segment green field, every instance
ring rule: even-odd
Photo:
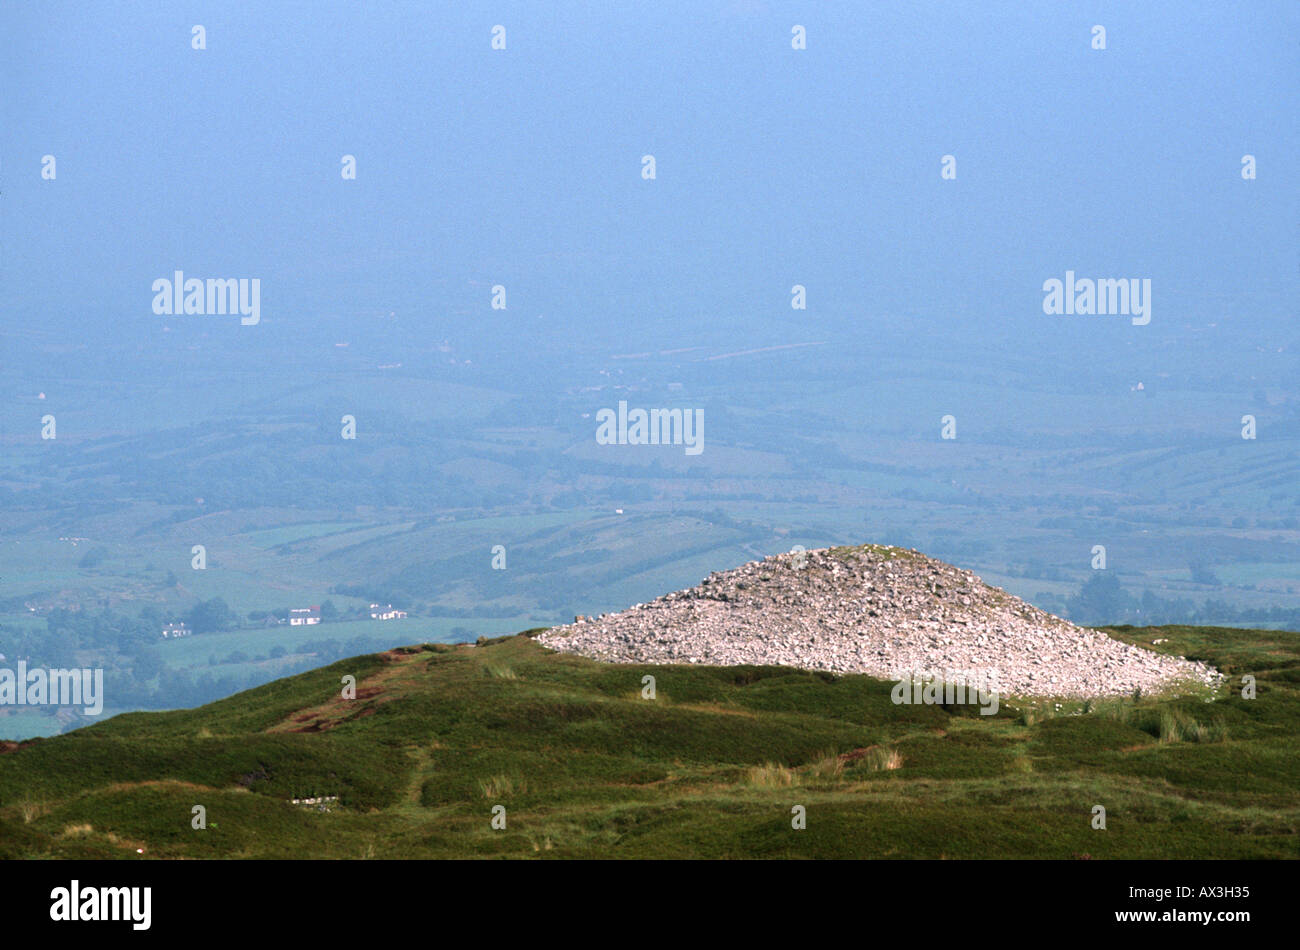
[[[607,665],[546,651],[525,634],[467,645],[428,644],[343,661],[188,711],[129,714],[62,736],[7,746],[0,756],[0,856],[11,858],[723,857],[902,858],[1300,858],[1300,634],[1215,628],[1115,628],[1114,636],[1148,648],[1209,660],[1229,675],[1223,694],[1125,698],[1087,703],[1005,699],[997,716],[982,717],[973,708],[893,704],[888,682],[779,668]],[[310,796],[338,796],[322,810],[289,802]],[[339,696],[344,675],[357,677],[356,698]],[[191,827],[195,805],[206,808],[207,829]],[[1257,697],[1240,695],[1244,675],[1256,678]],[[1106,830],[1092,828],[1096,805],[1106,808]],[[656,696],[642,698],[645,675],[656,677]],[[798,807],[806,814],[806,829],[791,827]]]

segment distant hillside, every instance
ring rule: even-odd
[[[895,705],[889,681],[779,668],[612,665],[548,651],[527,634],[470,645],[426,645],[355,658],[263,686],[194,710],[128,714],[67,735],[5,746],[0,758],[0,857],[224,858],[717,857],[1124,857],[1297,857],[1300,826],[1300,635],[1279,632],[1173,627],[1115,630],[1127,642],[1204,660],[1228,674],[1230,687],[1216,697],[1078,702],[1004,700],[996,716],[980,716],[974,706]],[[1241,674],[1257,677],[1258,698],[1240,697]],[[356,677],[355,699],[339,696],[344,675]],[[1092,810],[1106,808],[1107,830],[1092,830]],[[791,828],[795,806],[806,809],[806,830]],[[195,805],[205,808],[206,829],[193,828]],[[491,827],[496,805],[504,806],[505,828]],[[654,676],[654,699],[645,698],[646,676]]]

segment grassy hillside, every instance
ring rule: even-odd
[[[128,714],[67,735],[5,747],[0,757],[0,857],[338,857],[618,857],[1223,858],[1300,856],[1300,635],[1270,631],[1167,627],[1115,629],[1115,636],[1156,649],[1210,660],[1230,675],[1231,691],[1218,697],[1140,698],[1082,704],[1007,700],[996,717],[980,717],[973,708],[893,705],[887,681],[776,668],[611,666],[547,652],[525,634],[473,645],[427,644],[344,661],[188,711]],[[1257,677],[1257,699],[1240,697],[1241,675]],[[1107,830],[1091,829],[1093,805],[1107,809]],[[791,829],[792,807],[806,807],[807,830]],[[340,698],[340,679],[356,676],[356,699]],[[338,796],[323,806],[293,805],[291,798]],[[194,805],[206,807],[207,829],[190,827]],[[642,699],[642,677],[656,677],[657,698]],[[496,805],[505,806],[506,828],[490,825]]]

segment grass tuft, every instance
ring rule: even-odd
[[[795,770],[773,763],[767,763],[750,768],[747,774],[747,780],[750,785],[763,788],[774,788],[789,787],[799,783],[799,775]]]
[[[526,782],[520,778],[506,774],[498,774],[484,780],[479,780],[478,787],[483,797],[488,799],[509,797],[516,794],[521,794],[527,791]]]
[[[832,780],[837,778],[843,773],[844,761],[834,750],[823,754],[805,768],[805,773],[810,779],[823,780]]]
[[[903,768],[903,758],[897,750],[881,746],[877,746],[867,751],[867,755],[863,759],[863,763],[868,771],[888,771]]]
[[[50,809],[49,805],[44,802],[38,802],[30,800],[24,800],[19,805],[19,811],[25,823],[29,824],[37,818],[49,813]]]

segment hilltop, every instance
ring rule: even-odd
[[[778,667],[608,664],[544,649],[529,633],[464,645],[427,644],[352,658],[190,710],[127,714],[62,736],[0,746],[0,858],[362,858],[581,857],[1044,858],[1296,857],[1300,827],[1300,756],[1293,739],[1300,726],[1300,636],[1278,632],[1176,627],[1113,630],[1118,639],[1169,655],[1195,655],[1232,676],[1233,689],[1189,697],[1035,702],[1006,696],[996,715],[983,716],[975,706],[895,705],[886,680]],[[1092,830],[1091,810],[1099,803],[1107,809],[1108,831]],[[1240,696],[1242,673],[1257,677],[1258,698]],[[807,829],[791,828],[794,805],[807,809]],[[355,699],[340,696],[343,676],[356,677]],[[195,805],[206,808],[206,829],[192,827]],[[506,828],[490,824],[497,805],[506,808]],[[647,674],[658,682],[653,699],[642,691]]]
[[[780,665],[839,673],[862,673],[882,678],[935,677],[993,684],[996,689],[1020,695],[1088,697],[1153,692],[1179,685],[1215,686],[1220,674],[1205,664],[1142,649],[1058,618],[980,580],[976,575],[909,549],[864,544],[777,555],[707,576],[700,585],[618,612],[553,628],[537,638],[546,646],[608,662]]]

